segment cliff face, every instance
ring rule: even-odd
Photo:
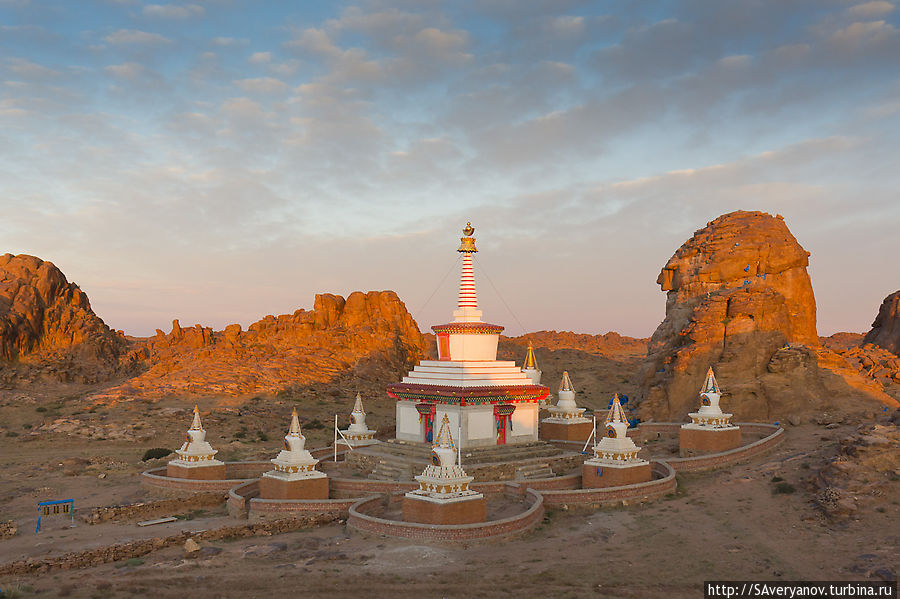
[[[781,217],[759,212],[738,211],[716,218],[681,246],[663,268],[656,282],[667,292],[666,317],[651,337],[647,360],[642,370],[642,418],[681,420],[697,406],[699,389],[706,369],[712,364],[726,393],[723,406],[736,414],[737,419],[771,420],[821,409],[832,403],[860,397],[892,403],[876,381],[865,380],[836,353],[820,348],[816,330],[816,305],[807,269],[809,255],[794,238]]]
[[[111,330],[92,310],[86,294],[76,285],[68,282],[64,274],[51,263],[32,256],[5,254],[0,257],[0,361],[41,366],[60,379],[93,382],[104,379],[116,369],[120,355],[128,345],[124,336]]]
[[[266,317],[252,325],[245,331],[236,323],[219,332],[199,325],[183,329],[176,319],[169,334],[160,331],[133,351],[128,360],[149,364],[146,372],[95,397],[100,400],[117,401],[139,396],[146,397],[217,395],[238,396],[254,393],[275,393],[307,384],[327,381],[353,368],[403,370],[422,357],[425,349],[424,339],[403,303],[393,291],[373,291],[368,293],[354,292],[346,300],[340,296],[328,294],[316,295],[313,311],[298,310],[292,314]]]
[[[884,299],[871,329],[864,338],[863,343],[870,343],[891,352],[896,355],[900,355],[900,290],[891,294]]]

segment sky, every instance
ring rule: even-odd
[[[218,0],[158,3],[135,0],[0,0],[0,252],[32,254],[54,263],[89,295],[94,311],[112,327],[137,336],[170,329],[172,319],[217,328],[311,307],[315,293],[394,289],[423,328],[450,320],[455,305],[460,229],[470,220],[477,229],[476,279],[485,320],[505,325],[509,334],[546,329],[649,336],[665,315],[665,295],[655,283],[659,270],[682,243],[716,216],[738,209],[780,213],[810,257],[820,334],[868,330],[883,297],[900,288],[897,262],[900,214],[900,11],[892,1],[786,0],[610,2],[532,0],[315,2]]]

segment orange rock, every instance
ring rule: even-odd
[[[820,347],[816,329],[816,305],[807,269],[809,253],[795,240],[782,218],[763,213],[738,211],[720,217],[709,223],[678,249],[662,270],[656,282],[667,292],[666,317],[651,337],[647,359],[642,372],[641,418],[682,421],[688,412],[697,407],[698,392],[708,366],[714,366],[724,391],[723,409],[735,413],[735,419],[768,421],[799,415],[851,400],[845,408],[874,411],[873,400],[891,405],[897,403],[884,393],[879,383],[860,375],[838,354]]]
[[[873,344],[889,351],[896,355],[900,355],[900,290],[887,296],[883,301],[871,329],[866,335],[863,342]]]
[[[56,266],[33,256],[5,254],[0,257],[0,359],[49,368],[54,376],[67,381],[95,382],[107,378],[117,367],[120,354],[126,349],[127,342],[124,336],[110,329],[92,310],[87,296],[73,283],[69,283]]]

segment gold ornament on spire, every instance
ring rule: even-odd
[[[471,222],[467,222],[466,226],[463,230],[464,237],[461,238],[461,244],[457,251],[461,253],[474,253],[478,251],[475,245],[475,240],[473,236],[475,229],[472,227]]]

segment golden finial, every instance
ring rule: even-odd
[[[475,240],[473,236],[475,229],[472,227],[471,222],[467,222],[466,226],[463,230],[464,235],[461,239],[461,244],[457,252],[466,253],[474,253],[478,251],[475,245]]]

